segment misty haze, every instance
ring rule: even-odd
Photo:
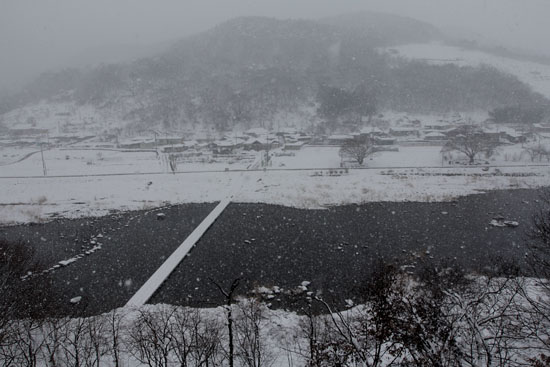
[[[0,366],[308,366],[550,366],[550,42],[550,4],[544,0],[514,1],[510,0],[280,1],[104,0],[81,2],[69,0],[19,1],[0,0],[0,327]]]

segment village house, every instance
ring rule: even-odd
[[[161,146],[163,145],[182,144],[184,139],[180,136],[164,136],[160,135],[156,137],[156,139],[157,145]]]
[[[334,135],[328,136],[327,141],[328,145],[343,145],[350,141],[351,141],[355,140],[353,135],[342,134],[344,135]]]
[[[453,125],[450,124],[446,122],[440,121],[436,121],[438,122],[433,122],[427,123],[423,125],[424,130],[432,130],[441,131],[448,130],[453,128]]]
[[[417,128],[415,127],[394,127],[390,128],[389,133],[391,136],[398,137],[403,137],[414,136],[418,137],[419,136],[419,132]]]
[[[162,152],[165,153],[178,153],[183,152],[189,149],[186,145],[182,144],[177,144],[173,145],[165,146],[162,148]]]
[[[259,138],[265,136],[269,134],[269,131],[263,128],[252,128],[248,130],[243,133],[254,138]]]
[[[534,128],[535,132],[540,133],[550,133],[550,123],[540,123],[532,125],[534,126]]]
[[[396,141],[396,139],[391,137],[374,137],[373,140],[374,144],[380,146],[382,146],[395,145]]]
[[[124,149],[152,149],[156,148],[156,143],[155,139],[149,138],[135,138],[131,139],[122,141],[119,142],[118,147]]]
[[[444,134],[440,132],[433,132],[433,131],[424,135],[424,140],[429,141],[443,141],[447,140],[447,136]]]
[[[283,150],[287,151],[288,150],[299,150],[303,148],[306,143],[303,141],[295,141],[291,142],[288,142],[284,144]]]

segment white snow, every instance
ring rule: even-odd
[[[70,303],[75,304],[79,303],[82,299],[82,296],[78,296],[70,299]]]
[[[479,167],[414,168],[408,169],[369,169],[349,170],[348,174],[337,176],[315,176],[311,170],[286,171],[239,171],[169,174],[78,177],[30,178],[0,178],[0,222],[5,223],[40,221],[52,216],[77,217],[106,215],[111,210],[136,210],[180,203],[221,201],[234,191],[233,185],[241,185],[242,189],[234,195],[233,201],[244,202],[270,203],[305,208],[321,208],[332,205],[381,201],[448,201],[460,196],[489,190],[540,187],[548,185],[550,174],[550,166],[532,166],[528,167],[503,167],[486,171]],[[154,182],[148,187],[147,182]]]
[[[71,258],[66,260],[59,261],[58,264],[62,266],[66,266],[78,260],[76,257],[75,258]]]

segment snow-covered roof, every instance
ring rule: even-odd
[[[249,144],[264,144],[265,141],[261,141],[258,139],[252,139],[254,140],[250,140],[246,143]]]
[[[172,144],[172,145],[165,147],[168,148],[183,148],[188,147],[187,145],[183,144]]]
[[[285,143],[285,146],[302,146],[306,144],[306,143],[302,141],[299,141],[295,142],[289,142]]]
[[[499,127],[499,131],[503,132],[510,136],[515,137],[520,137],[524,135],[522,133],[517,131],[516,129],[508,127]]]
[[[417,128],[415,127],[392,127],[391,130],[397,132],[402,132],[417,131]]]
[[[270,132],[269,131],[263,128],[252,128],[246,131],[245,130],[245,134],[254,135],[266,135]]]
[[[155,139],[151,138],[130,138],[132,139],[127,139],[120,141],[120,144],[127,145],[125,144],[130,144],[149,143],[154,143],[155,141]]]
[[[353,139],[353,136],[348,134],[343,135],[345,134],[340,135],[336,134],[328,137],[329,140],[338,140]]]
[[[432,132],[425,134],[425,136],[426,138],[431,137],[429,138],[440,137],[445,138],[446,136],[444,134],[436,132]]]
[[[182,138],[181,136],[175,135],[167,135],[161,134],[157,136],[157,139],[162,139],[169,140],[167,139],[174,140],[181,140]]]
[[[288,127],[287,127],[280,129],[279,133],[280,132],[286,134],[297,134],[298,132],[296,128]]]
[[[383,133],[383,130],[377,127],[363,127],[360,131],[361,134],[378,133]]]
[[[429,122],[424,124],[425,127],[447,127],[451,125],[451,123],[442,121],[439,121],[435,122]]]
[[[196,140],[191,140],[189,141],[184,141],[182,145],[188,147],[193,147],[199,144],[198,143]]]
[[[214,144],[220,147],[232,147],[236,145],[234,142],[227,140],[218,140],[214,142]]]

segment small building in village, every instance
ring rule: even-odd
[[[414,127],[394,127],[390,128],[389,133],[391,136],[398,137],[403,137],[414,136],[418,137],[419,133],[418,128]]]

